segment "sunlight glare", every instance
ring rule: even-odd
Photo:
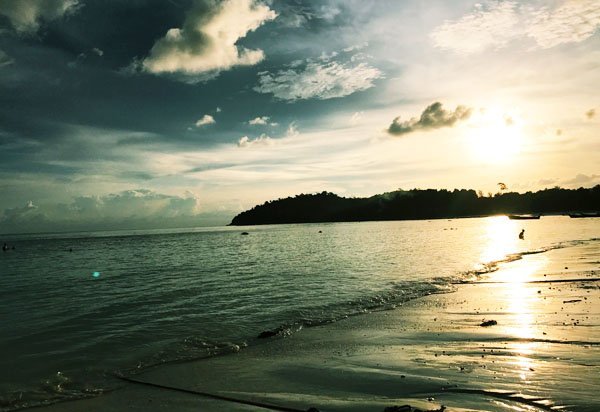
[[[503,111],[496,109],[482,110],[473,115],[471,123],[471,130],[468,135],[467,142],[473,157],[479,161],[489,164],[501,164],[514,161],[521,149],[522,139],[523,120],[516,114],[508,114]]]
[[[518,228],[516,223],[505,216],[494,216],[486,219],[486,227],[483,241],[485,246],[481,256],[481,262],[488,263],[498,261],[506,258],[508,255],[517,251],[518,241],[517,232],[518,234]]]

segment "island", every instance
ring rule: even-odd
[[[597,213],[600,209],[600,184],[590,188],[567,189],[557,187],[533,192],[519,193],[506,191],[485,195],[480,191],[463,189],[447,190],[426,189],[398,190],[363,198],[346,198],[327,191],[314,194],[301,194],[291,197],[269,201],[241,213],[234,217],[230,225],[234,226],[297,223],[345,222],[368,221],[409,220],[487,216],[502,214],[529,214],[533,215],[587,213]]]

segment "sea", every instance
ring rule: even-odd
[[[501,261],[518,259],[525,254],[592,243],[600,247],[600,218],[572,219],[566,216],[544,216],[538,220],[510,220],[504,216],[478,218],[374,222],[307,224],[48,234],[0,235],[0,243],[6,242],[10,249],[0,253],[0,410],[9,411],[35,405],[99,395],[120,385],[114,374],[129,376],[160,365],[240,351],[250,345],[259,345],[271,339],[281,339],[302,329],[372,312],[397,308],[409,300],[435,293],[450,293],[462,282],[483,279]],[[524,229],[524,240],[518,237]]]

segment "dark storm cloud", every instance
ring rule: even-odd
[[[4,16],[9,22],[13,29],[20,33],[35,33],[39,28],[42,23],[58,19],[66,14],[75,12],[79,5],[79,0],[3,0],[0,4],[0,15]]]
[[[424,110],[419,118],[412,118],[407,121],[401,121],[400,117],[396,117],[388,128],[388,133],[398,136],[407,134],[415,131],[436,129],[444,127],[450,127],[459,121],[468,119],[471,115],[472,109],[464,106],[459,106],[453,111],[444,110],[440,102],[435,102],[429,106]]]
[[[241,53],[228,62],[239,63],[245,50],[263,51],[265,58],[254,65],[234,65],[209,82],[192,85],[143,71],[128,76],[122,70],[134,61],[169,56],[164,53],[153,54],[152,49],[173,28],[185,28],[187,19],[193,22],[201,21],[202,5],[215,6],[218,2],[189,0],[63,0],[15,0],[10,7],[38,6],[29,22],[16,23],[16,13],[0,15],[0,170],[1,178],[0,215],[4,208],[23,204],[32,192],[36,207],[13,211],[28,222],[47,221],[47,227],[55,227],[56,217],[43,202],[66,202],[68,194],[62,189],[66,181],[73,192],[109,191],[113,184],[119,187],[135,187],[140,184],[161,185],[166,181],[185,185],[203,171],[240,166],[231,160],[204,164],[158,165],[152,160],[166,154],[194,153],[227,145],[233,148],[242,136],[249,136],[247,144],[251,146],[262,126],[249,124],[249,119],[269,116],[268,134],[283,137],[289,124],[300,119],[303,127],[317,129],[322,114],[353,107],[364,107],[364,97],[355,93],[336,100],[305,99],[297,101],[292,111],[268,94],[256,93],[257,73],[268,71],[276,75],[294,60],[318,59],[322,52],[341,51],[350,45],[347,39],[328,35],[349,22],[351,14],[343,1],[257,1],[274,13],[249,18],[250,26],[260,24],[259,28],[237,33],[235,48]],[[278,18],[264,20],[275,13],[290,16],[297,12],[307,17],[299,24],[279,24]],[[213,116],[215,123],[207,127],[196,127],[195,123],[206,114]],[[205,9],[206,17],[225,17],[213,7]],[[46,7],[56,2],[70,7],[51,10]],[[235,30],[235,24],[223,26],[228,30]],[[311,41],[326,35],[326,41]],[[174,175],[173,169],[181,171],[181,176]],[[8,4],[0,0],[0,8]]]
[[[352,13],[349,12],[347,1],[326,0],[318,2],[303,0],[296,0],[294,1],[278,2],[273,5],[279,16],[275,24],[285,28],[300,28],[304,27],[313,30],[317,30],[333,25],[337,26],[346,24],[352,20]]]
[[[65,20],[54,22],[47,27],[40,40],[45,46],[70,52],[74,55],[93,52],[94,48],[101,50],[107,66],[114,70],[126,66],[137,56],[144,56],[158,38],[171,28],[181,24],[187,10],[192,5],[192,0],[167,1],[161,0],[106,0],[102,1],[86,1],[84,6],[78,9],[76,14]]]
[[[4,51],[0,50],[0,68],[4,66],[6,66],[12,64],[14,61],[11,57],[7,55]]]
[[[15,36],[10,21],[6,18],[0,22],[0,70],[0,127],[18,139],[30,139],[48,144],[65,136],[64,126],[81,125],[98,128],[145,133],[150,137],[132,137],[129,141],[123,136],[122,144],[193,148],[212,146],[220,142],[237,140],[241,134],[250,133],[240,124],[257,115],[252,108],[263,107],[261,114],[276,118],[280,124],[290,123],[299,116],[310,117],[311,112],[321,112],[318,106],[311,104],[298,105],[292,114],[269,96],[258,94],[250,89],[256,82],[256,72],[265,69],[263,62],[258,67],[241,66],[222,72],[218,79],[194,86],[151,75],[124,76],[119,70],[128,65],[136,58],[143,59],[170,28],[182,27],[190,11],[199,4],[191,0],[176,0],[167,2],[162,0],[107,0],[102,2],[88,1],[59,18],[38,20],[41,24],[35,36]],[[338,24],[344,8],[328,1],[318,5],[308,2],[286,2],[271,2],[272,11],[278,12],[289,3],[305,4],[311,17],[311,24]],[[268,30],[249,31],[238,43],[247,50],[258,50],[283,44],[280,36],[270,36],[275,23],[268,23]],[[212,114],[217,122],[209,130],[195,129],[194,124],[204,113],[210,113],[218,106],[225,108],[224,113]],[[269,54],[268,64],[274,70],[289,59],[288,55]],[[294,53],[297,58],[309,57],[300,53]]]
[[[171,142],[195,140],[195,136],[186,132],[187,126],[193,124],[201,111],[208,111],[214,108],[215,100],[204,99],[202,94],[183,85],[159,79],[150,78],[124,77],[113,71],[101,69],[90,64],[93,60],[100,60],[104,58],[90,53],[86,59],[72,60],[77,58],[62,51],[35,46],[22,48],[15,57],[16,63],[0,69],[0,128],[20,138],[29,138],[47,142],[62,138],[65,134],[65,126],[77,124],[116,130],[132,130],[166,136],[163,140]],[[201,145],[209,144],[217,139],[220,132],[228,127],[226,122],[220,129],[196,142]],[[227,90],[227,86],[211,85],[205,88],[205,92],[214,96],[218,95],[218,89]]]

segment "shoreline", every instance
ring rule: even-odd
[[[593,411],[600,408],[600,401],[594,398],[594,389],[600,367],[600,293],[598,286],[597,248],[592,244],[524,256],[518,260],[501,264],[499,270],[489,274],[489,280],[505,280],[500,283],[470,283],[458,285],[456,292],[430,295],[410,301],[395,309],[370,313],[325,325],[307,328],[289,337],[272,339],[264,344],[249,347],[237,353],[178,364],[163,365],[136,375],[133,379],[185,390],[302,410],[314,407],[322,411],[383,411],[385,407],[408,404],[423,410],[439,410],[442,404],[450,411],[486,410],[493,411],[524,410],[534,411],[561,410]],[[45,411],[132,410],[230,410],[234,411],[267,410],[262,407],[238,404],[183,392],[127,383],[122,388],[98,397],[60,403],[43,407]],[[496,319],[497,325],[482,328],[482,321]],[[560,283],[567,275],[576,281]],[[514,277],[527,276],[528,283]],[[534,283],[539,280],[558,282]]]
[[[393,222],[416,221],[444,220],[465,219],[470,219],[505,216],[508,218],[508,216],[513,213],[497,212],[499,213],[467,215],[460,215],[416,218],[412,217],[403,218],[383,219],[340,220],[310,221],[284,221],[286,222],[253,223],[235,224],[232,222],[223,227],[246,227],[259,226],[282,225],[322,224],[345,223],[379,222]],[[520,214],[538,214],[541,218],[545,216],[549,217],[560,216],[570,217],[573,211],[560,211],[556,212],[541,213],[531,212],[517,213]],[[583,218],[597,218],[597,216],[586,217]],[[532,219],[524,219],[528,221]]]

